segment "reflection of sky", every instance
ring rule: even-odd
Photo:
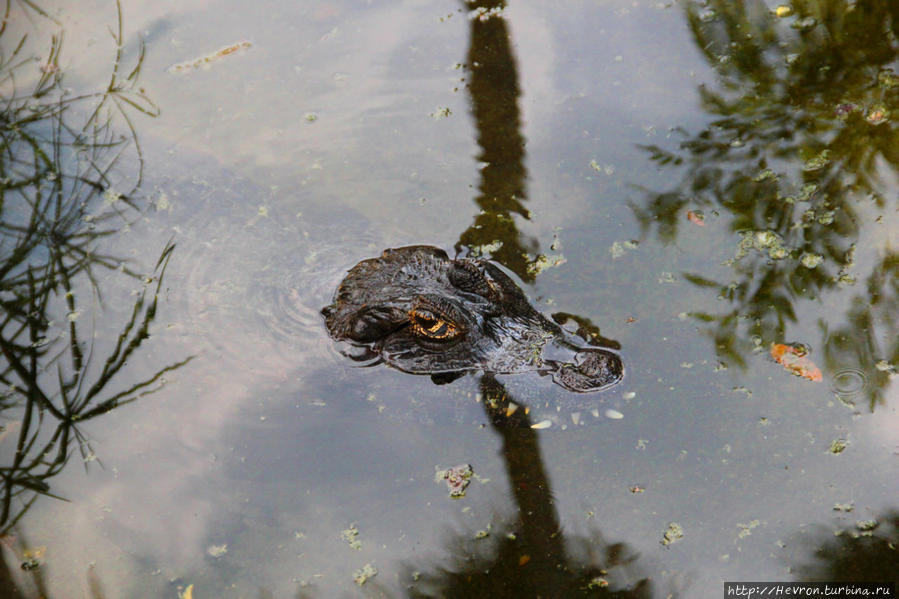
[[[468,23],[453,5],[418,3],[353,11],[338,4],[268,3],[247,12],[239,2],[124,3],[129,53],[142,33],[149,44],[142,82],[163,113],[155,122],[138,121],[147,156],[149,182],[172,201],[172,212],[151,213],[120,244],[138,257],[176,234],[177,248],[155,347],[142,360],[199,352],[201,356],[157,395],[115,412],[89,427],[105,470],[71,468],[58,478],[59,492],[73,503],[41,501],[26,523],[31,542],[52,546],[51,580],[95,562],[108,591],[165,585],[172,578],[209,589],[233,583],[250,595],[261,587],[286,596],[307,580],[325,595],[352,590],[351,571],[373,561],[389,586],[397,560],[439,559],[447,527],[472,533],[508,506],[503,466],[491,431],[464,425],[425,425],[378,416],[368,390],[390,410],[411,398],[435,402],[476,387],[468,378],[444,388],[384,369],[353,371],[322,337],[315,313],[344,269],[386,247],[424,241],[449,248],[472,219],[477,153],[462,72]],[[564,310],[590,317],[623,346],[629,377],[598,404],[624,413],[621,421],[601,420],[578,431],[546,431],[541,446],[565,530],[582,531],[595,523],[608,540],[622,540],[640,553],[645,573],[665,585],[720,590],[720,580],[785,579],[790,536],[808,523],[830,523],[832,504],[855,501],[858,508],[842,525],[873,516],[896,497],[896,423],[889,409],[854,417],[825,388],[788,376],[761,353],[751,357],[748,371],[718,371],[711,344],[680,313],[721,306],[714,296],[680,280],[659,283],[663,273],[699,272],[722,279],[737,242],[724,226],[686,231],[671,248],[648,239],[616,260],[609,255],[611,243],[640,236],[625,201],[639,198],[630,186],[665,180],[634,145],[663,142],[671,125],[693,129],[707,117],[696,109],[696,85],[713,79],[698,60],[677,9],[635,8],[628,2],[541,12],[515,4],[507,13],[520,75],[531,221],[519,225],[548,249],[556,232],[567,264],[547,271],[529,292],[547,311]],[[113,11],[64,12],[66,55],[77,82],[103,82]],[[473,485],[466,500],[452,503],[432,480],[434,467],[470,461],[489,483]],[[258,289],[296,286],[304,324],[276,334],[271,323],[286,319]],[[185,76],[168,74],[165,68],[246,38],[252,49]],[[893,239],[894,217],[886,213],[882,224],[869,227],[857,259],[862,266]],[[824,305],[810,303],[792,333],[811,338]],[[664,550],[658,542],[670,520],[684,526],[686,539]],[[350,550],[339,533],[356,521],[364,549]],[[836,457],[826,451],[835,438],[848,438],[850,449]],[[222,559],[206,555],[209,545],[229,544]],[[440,106],[452,109],[447,119],[431,117]],[[748,537],[738,533],[757,519]]]

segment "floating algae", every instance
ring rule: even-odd
[[[211,53],[183,62],[172,65],[167,69],[169,73],[183,74],[199,68],[208,68],[214,62],[224,57],[242,52],[250,48],[252,44],[248,41],[242,41],[223,47]]]
[[[683,538],[684,534],[683,528],[677,522],[670,522],[665,532],[661,541],[661,544],[667,546],[676,542]]]
[[[473,470],[470,464],[463,464],[443,470],[438,467],[436,467],[435,481],[445,480],[450,492],[451,498],[459,498],[464,497],[466,489],[470,483],[470,480],[473,474]]]

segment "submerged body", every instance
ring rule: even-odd
[[[607,349],[593,346],[569,334],[534,308],[511,278],[488,260],[450,259],[443,250],[430,246],[409,246],[385,250],[380,257],[362,261],[351,269],[340,285],[331,304],[322,310],[330,337],[363,349],[361,358],[378,357],[392,367],[412,374],[429,374],[437,382],[447,382],[466,372],[481,371],[498,374],[533,372],[552,376],[554,382],[571,391],[588,392],[601,390],[620,381],[623,375],[623,366],[617,354]]]

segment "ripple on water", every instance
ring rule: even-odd
[[[292,401],[282,403],[312,409],[350,410],[361,417],[433,424],[466,424],[483,426],[487,420],[476,374],[447,385],[434,385],[429,378],[409,375],[381,366],[357,368],[366,364],[338,355],[347,349],[331,341],[326,332],[320,314],[348,270],[359,261],[379,254],[383,249],[399,245],[372,233],[363,217],[337,204],[322,207],[321,202],[301,197],[273,199],[270,190],[220,171],[201,180],[189,177],[175,178],[167,190],[174,205],[170,220],[178,247],[168,275],[170,308],[181,323],[190,353],[198,355],[191,368],[198,384],[222,402],[227,394],[242,398],[286,392]],[[610,421],[602,416],[603,394],[574,397],[533,373],[502,377],[510,394],[530,412],[528,421],[556,431]]]
[[[867,386],[867,378],[864,372],[860,370],[852,368],[848,368],[839,371],[834,374],[831,381],[831,389],[839,398],[848,398],[864,391]]]
[[[190,179],[172,184],[179,188],[172,217],[178,249],[170,270],[173,302],[193,352],[213,359],[218,369],[231,368],[284,378],[315,358],[322,360],[334,353],[319,314],[347,269],[379,244],[368,242],[363,218],[334,206],[324,209],[301,197],[272,199],[271,191],[244,180],[224,175],[199,182]]]

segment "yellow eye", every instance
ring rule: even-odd
[[[409,314],[413,333],[419,336],[437,340],[448,340],[457,337],[461,332],[457,326],[427,310],[420,309],[413,309]]]

